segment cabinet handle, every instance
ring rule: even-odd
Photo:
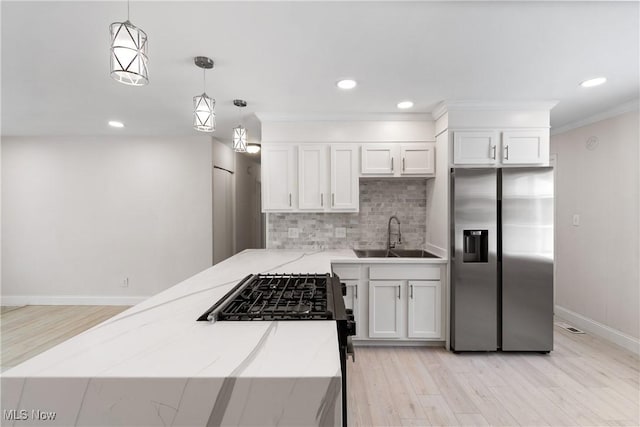
[[[392,156],[391,161],[391,171],[394,172],[394,159]]]
[[[292,195],[293,194],[289,193],[289,205],[291,208],[292,204]]]
[[[507,145],[505,145],[505,160],[509,160],[509,146]]]
[[[492,147],[492,159],[495,160],[496,160],[496,147],[494,144]]]
[[[401,297],[401,287],[402,286],[398,285],[398,299],[402,298]]]
[[[410,285],[410,298],[413,299],[413,285]]]
[[[403,156],[402,161],[402,170],[404,173],[405,169],[405,159]]]
[[[358,286],[356,286],[358,285],[354,286],[354,296],[356,300],[358,297]]]
[[[323,193],[319,194],[321,195],[321,204],[322,208],[324,206],[323,197]]]
[[[332,206],[335,206],[335,193],[332,193]]]

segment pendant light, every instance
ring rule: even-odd
[[[233,147],[235,152],[247,152],[247,135],[246,128],[242,126],[241,108],[245,108],[247,104],[245,100],[235,99],[233,102],[235,106],[237,106],[239,110],[239,125],[233,129]]]
[[[148,84],[148,57],[147,53],[148,45],[148,41],[147,34],[141,29],[133,25],[129,20],[129,1],[127,1],[127,20],[124,22],[115,22],[110,25],[111,44],[110,53],[110,57],[111,77],[115,80],[126,85],[141,86]]]
[[[215,121],[215,114],[214,109],[216,100],[206,95],[206,70],[214,68],[214,64],[213,60],[207,57],[199,56],[194,58],[195,65],[203,69],[203,92],[201,95],[193,97],[194,113],[193,112],[194,117],[193,126],[196,130],[204,132],[211,132],[215,131],[216,122]]]

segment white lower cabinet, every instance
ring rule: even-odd
[[[346,286],[345,305],[347,309],[352,309],[356,323],[356,341],[395,341],[400,345],[404,342],[435,341],[444,341],[444,315],[443,298],[446,281],[445,264],[400,264],[388,263],[364,264],[334,262],[331,269]]]
[[[400,338],[402,335],[402,306],[401,301],[402,281],[376,281],[369,282],[369,338]]]
[[[345,308],[353,310],[354,319],[356,320],[356,335],[354,335],[354,338],[359,338],[361,335],[360,326],[358,321],[360,318],[359,300],[358,289],[358,280],[342,280],[340,281],[346,285],[346,295],[344,296],[345,304]]]
[[[407,315],[408,321],[408,327],[407,336],[410,338],[442,338],[441,315],[441,290],[440,281],[408,281],[409,292],[408,303],[408,311]]]
[[[404,280],[389,281],[371,280],[369,284],[369,338],[376,338],[442,339],[441,319],[441,293],[439,280],[422,281]]]

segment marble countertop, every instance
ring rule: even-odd
[[[196,378],[227,377],[277,377],[281,378],[334,377],[341,375],[335,321],[229,322],[196,322],[197,318],[249,273],[329,273],[331,260],[353,258],[353,251],[246,250],[154,296],[108,320],[4,372],[2,377],[130,377]]]
[[[332,262],[369,264],[376,263],[446,263],[445,259],[399,258],[357,258],[352,250],[305,251],[301,250],[263,250],[251,249],[242,252],[146,300],[110,319],[4,372],[3,377],[189,377],[324,377],[340,375],[340,370],[335,323],[331,321],[237,322],[196,322],[197,318],[247,275],[257,273],[329,273]]]

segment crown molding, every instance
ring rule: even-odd
[[[255,114],[261,122],[294,122],[317,121],[432,121],[432,117],[431,113],[371,113],[317,114],[291,113],[282,113],[256,112]]]
[[[601,112],[587,117],[558,127],[552,127],[550,131],[550,135],[556,135],[562,133],[588,125],[632,111],[638,111],[640,107],[640,98],[636,98],[636,99],[629,101],[612,108],[602,111]]]

